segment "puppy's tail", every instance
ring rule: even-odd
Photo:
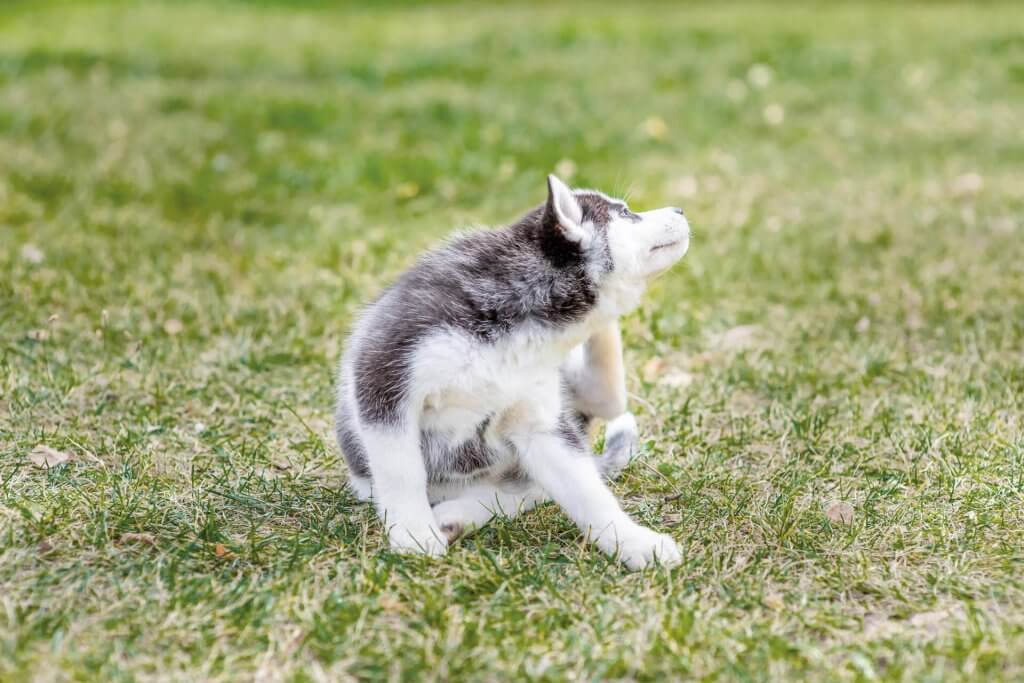
[[[616,478],[638,453],[638,430],[636,421],[632,413],[626,412],[607,423],[604,444],[604,450],[599,459],[598,465],[603,475],[609,480]]]

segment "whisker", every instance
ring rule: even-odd
[[[628,203],[629,198],[633,191],[635,181],[631,181],[629,185],[626,189],[624,193],[622,198],[624,202]]]

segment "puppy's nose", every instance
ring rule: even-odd
[[[679,207],[670,207],[670,210],[679,215],[684,216],[685,216],[683,209]]]

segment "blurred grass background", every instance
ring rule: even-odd
[[[195,2],[7,3],[0,15],[0,680],[333,680],[353,677],[401,679],[1014,679],[1023,676],[1024,332],[1024,12],[1017,3],[845,4],[376,4]],[[650,452],[616,487],[633,514],[676,535],[687,562],[674,572],[630,575],[582,544],[573,526],[552,505],[464,540],[440,563],[386,554],[373,513],[349,497],[330,429],[333,368],[352,313],[421,252],[458,226],[507,223],[544,198],[544,174],[554,169],[574,184],[627,195],[634,208],[682,204],[696,230],[690,253],[625,324],[631,388]],[[38,444],[68,455],[59,467],[39,467]]]

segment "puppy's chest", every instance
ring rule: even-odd
[[[493,349],[472,356],[461,366],[440,380],[426,395],[422,415],[423,427],[448,434],[455,441],[471,437],[479,425],[485,421],[498,431],[510,413],[522,412],[525,406],[532,412],[557,414],[560,409],[559,368],[565,352],[558,348],[515,347]]]

